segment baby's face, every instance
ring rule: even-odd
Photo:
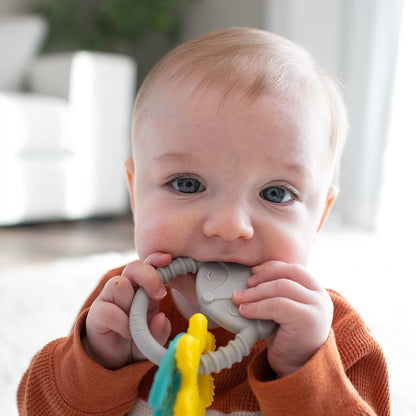
[[[170,253],[173,257],[188,256],[200,261],[218,261],[235,262],[253,266],[271,260],[305,264],[329,200],[332,196],[331,177],[332,173],[327,141],[328,137],[327,127],[312,109],[286,109],[271,96],[263,96],[254,101],[231,96],[222,101],[222,96],[213,91],[205,91],[190,98],[184,91],[172,90],[160,97],[155,96],[149,106],[150,115],[139,130],[134,161],[134,179],[131,184],[135,222],[135,241],[137,252],[142,260],[155,251]]]

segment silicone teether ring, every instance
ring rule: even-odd
[[[229,368],[248,354],[258,338],[268,336],[274,329],[275,323],[271,321],[250,320],[242,317],[234,310],[235,306],[230,299],[233,290],[239,289],[238,285],[246,285],[246,280],[240,276],[241,271],[246,277],[250,270],[245,266],[229,263],[200,263],[190,258],[176,258],[168,266],[157,269],[163,283],[167,283],[170,279],[182,274],[198,272],[197,279],[197,296],[202,295],[200,300],[201,310],[216,322],[237,334],[234,340],[230,341],[226,347],[222,347],[215,351],[201,355],[198,373],[203,374],[217,373],[225,368]],[[146,357],[159,366],[166,352],[165,348],[155,341],[149,330],[147,320],[147,313],[150,299],[141,287],[136,293],[130,309],[130,328],[133,339],[137,346]],[[216,320],[210,313],[217,308],[215,302],[223,302],[228,300],[227,311]],[[228,316],[232,320],[223,324],[222,318]],[[215,270],[215,274],[211,274],[211,270]],[[206,303],[204,306],[201,301]]]
[[[143,354],[151,361],[159,366],[167,350],[156,341],[150,332],[147,321],[147,313],[150,300],[143,288],[139,288],[134,297],[130,310],[130,330],[134,341]],[[192,273],[196,273],[200,264],[190,258],[177,258],[171,262],[168,266],[157,269],[163,283],[165,284],[171,279],[181,274]]]

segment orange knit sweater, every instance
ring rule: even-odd
[[[235,411],[243,411],[245,415],[284,416],[297,415],[305,416],[314,415],[390,415],[388,378],[386,364],[380,347],[372,337],[361,318],[339,294],[329,291],[334,304],[334,317],[331,331],[327,341],[299,371],[281,379],[276,379],[267,362],[264,341],[258,341],[249,356],[231,368],[215,375],[215,397],[211,408],[225,415]],[[84,305],[69,336],[54,341],[44,347],[33,359],[20,384],[17,395],[19,414],[27,416],[89,416],[96,415],[105,416],[126,415],[138,400],[146,401],[156,368],[151,362],[143,361],[128,365],[116,371],[107,370],[88,358],[82,348],[81,339],[85,333],[85,321],[89,306],[101,291],[107,280],[121,273],[121,267],[106,274]],[[166,296],[160,307],[172,321],[172,337],[187,328],[187,323],[174,306],[171,296]],[[222,329],[212,330],[216,338],[217,347],[225,344],[235,336]]]

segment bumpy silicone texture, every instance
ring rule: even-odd
[[[232,293],[237,290],[243,290],[247,288],[247,281],[251,274],[249,267],[234,263],[215,262],[203,263],[197,262],[191,258],[176,258],[168,266],[157,269],[163,283],[165,284],[171,279],[179,275],[189,273],[197,273],[196,282],[196,292],[201,311],[219,325],[232,332],[237,334],[234,340],[230,341],[225,347],[220,347],[217,351],[202,354],[198,370],[200,374],[218,373],[225,368],[229,368],[235,363],[241,361],[244,356],[248,355],[257,339],[269,336],[274,330],[276,325],[273,321],[251,320],[243,317],[239,314],[237,306],[232,301]],[[147,322],[147,312],[150,299],[141,287],[137,292],[131,306],[130,313],[130,328],[133,339],[140,351],[152,362],[159,365],[167,350],[156,341],[151,334]]]

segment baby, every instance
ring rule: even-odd
[[[140,259],[108,273],[85,303],[70,335],[46,346],[33,360],[21,383],[18,394],[19,409],[22,415],[98,415],[151,414],[146,401],[156,368],[135,346],[129,330],[129,309],[137,288],[142,286],[151,300],[148,316],[150,332],[162,345],[186,328],[188,319],[199,310],[195,292],[195,278],[192,274],[180,276],[170,281],[166,289],[154,268],[165,266],[178,257],[191,257],[201,262],[218,261],[241,263],[252,268],[247,290],[233,293],[233,300],[245,318],[274,320],[279,328],[266,341],[259,340],[244,361],[214,375],[216,388],[214,400],[206,415],[389,415],[388,376],[382,352],[360,317],[338,293],[326,290],[307,268],[308,255],[338,193],[337,182],[340,158],[347,128],[344,106],[335,83],[319,69],[306,51],[278,35],[255,29],[232,28],[203,35],[176,48],[158,63],[145,80],[136,99],[132,127],[133,158],[125,162],[134,221],[135,246]],[[209,327],[216,337],[217,348],[235,337],[210,321]]]

